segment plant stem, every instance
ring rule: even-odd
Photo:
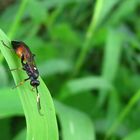
[[[105,0],[97,0],[95,8],[93,11],[91,22],[87,31],[85,38],[85,42],[84,42],[82,47],[81,50],[81,51],[78,58],[76,62],[76,64],[75,68],[74,73],[73,75],[77,75],[81,68],[83,64],[87,53],[90,48],[91,42],[93,38],[95,30],[96,30],[96,28],[100,21],[100,16],[103,4],[103,1]]]
[[[116,131],[120,124],[125,118],[131,110],[135,104],[139,101],[140,97],[140,91],[138,91],[131,99],[126,106],[118,118],[118,120],[117,118],[115,122],[114,122],[109,130],[106,135],[105,140],[106,140]]]
[[[21,4],[20,5],[19,9],[16,15],[14,20],[8,33],[9,38],[12,38],[10,39],[14,38],[15,35],[18,28],[23,14],[27,4],[29,1],[30,0],[22,0]]]

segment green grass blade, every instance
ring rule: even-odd
[[[140,99],[140,89],[130,100],[126,106],[122,111],[118,117],[114,122],[110,128],[111,129],[108,129],[105,139],[106,140],[110,138],[118,128],[121,123],[130,112],[134,106]]]
[[[89,77],[80,78],[69,81],[66,86],[67,86],[71,93],[76,94],[76,93],[83,92],[96,89],[98,90],[101,89],[105,90],[109,90],[113,89],[113,87],[107,80],[102,78],[103,77],[95,76],[87,76]]]
[[[85,35],[85,40],[81,49],[80,53],[76,62],[75,71],[74,70],[74,75],[78,74],[78,73],[80,70],[83,64],[88,51],[89,51],[89,48],[90,50],[92,40],[94,40],[94,36],[96,35],[96,30],[97,28],[103,21],[107,16],[113,7],[117,4],[119,0],[113,0],[115,1],[108,0],[104,1],[106,0],[97,0],[95,6],[95,8],[93,10],[92,18],[89,26],[87,30],[86,37]]]
[[[15,137],[15,138],[12,139],[14,140],[24,140],[26,136],[26,129],[22,129]]]
[[[15,88],[15,90],[7,88],[2,88],[4,89],[0,89],[0,119],[6,118],[9,117],[16,115],[17,116],[22,116],[24,115],[23,108],[22,110],[20,99],[17,94],[17,90]]]
[[[64,105],[59,102],[55,101],[55,104],[59,120],[61,124],[62,130],[62,136],[63,140],[95,140],[95,133],[94,126],[90,118],[85,114],[77,110],[71,108]]]
[[[111,83],[112,83],[115,78],[120,62],[120,60],[121,56],[123,39],[121,38],[123,38],[122,33],[118,30],[113,29],[109,29],[108,36],[106,43],[105,50],[103,65],[102,72],[102,77]],[[106,91],[101,90],[99,98],[99,106],[102,106],[105,100],[107,95],[106,92]]]
[[[21,18],[23,14],[27,4],[29,1],[30,0],[22,0],[22,1],[20,5],[19,9],[15,17],[15,20],[14,20],[10,29],[8,33],[8,36],[11,38],[13,38],[19,26],[21,19]]]
[[[128,133],[128,137],[127,135],[124,139],[121,140],[139,140],[140,138],[140,129],[136,130],[133,132],[129,134]]]
[[[58,140],[58,133],[56,120],[55,111],[52,99],[50,95],[49,91],[43,81],[39,77],[40,82],[39,91],[41,100],[41,104],[42,110],[41,110],[44,115],[45,116],[40,116],[37,109],[36,100],[36,93],[31,91],[31,87],[29,83],[28,82],[21,86],[17,88],[19,95],[25,114],[27,126],[27,139],[32,140],[30,139],[39,140],[43,139],[48,140]],[[20,60],[14,53],[7,48],[1,43],[0,45],[0,49],[8,64],[10,69],[14,68],[21,67]],[[17,84],[24,79],[28,77],[27,76],[24,71],[15,71],[17,72],[12,72],[12,74],[16,84]],[[7,37],[3,32],[4,31],[0,30],[0,40],[3,40],[10,48],[10,41]]]

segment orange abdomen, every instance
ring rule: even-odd
[[[25,61],[30,57],[28,53],[28,52],[24,46],[18,46],[20,47],[16,48],[16,53],[20,59],[24,54],[24,61]]]

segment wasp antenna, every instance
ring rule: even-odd
[[[3,40],[1,40],[2,44],[9,49],[12,50],[10,47],[5,44]]]
[[[22,70],[24,69],[22,68],[12,68],[14,69],[10,69],[10,71]]]
[[[37,85],[36,88],[35,86],[37,95],[39,94],[38,91]]]
[[[36,98],[38,111],[41,116],[42,116],[44,115],[40,112],[41,110],[40,97],[40,95],[39,95],[37,87],[36,86],[37,97]]]
[[[13,89],[14,89],[22,85],[28,80],[31,79],[29,77],[25,79],[23,80],[25,81],[22,81],[17,85],[12,88]]]
[[[3,40],[1,40],[2,44],[6,47],[11,51],[13,52],[14,50],[7,45],[5,43]]]

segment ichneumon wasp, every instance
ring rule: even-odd
[[[38,90],[38,86],[40,85],[40,81],[38,80],[39,74],[39,72],[35,64],[34,57],[35,56],[31,51],[29,48],[24,42],[20,41],[11,41],[12,48],[8,47],[2,40],[3,45],[10,49],[11,50],[13,50],[18,56],[21,59],[22,69],[27,72],[28,78],[24,79],[25,80],[21,82],[17,85],[15,86],[17,87],[23,84],[27,81],[30,80],[30,84],[33,88],[34,89],[35,87],[37,95],[36,101],[37,99],[37,105],[39,114],[42,115],[40,111],[41,109],[40,100],[40,96]],[[11,71],[18,70],[20,69],[18,68],[14,68],[16,69],[12,69]]]

